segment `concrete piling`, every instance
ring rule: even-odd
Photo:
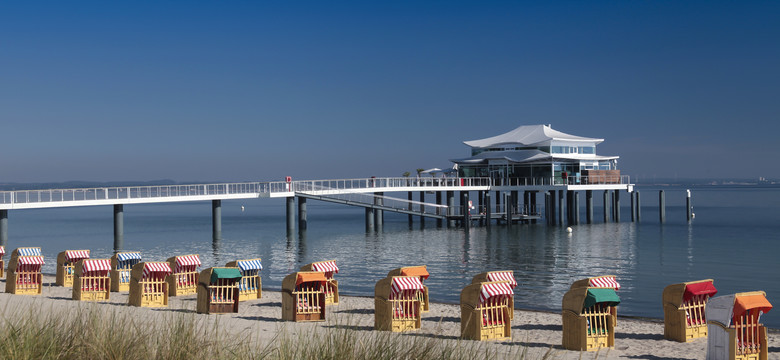
[[[693,213],[692,211],[691,192],[688,188],[686,191],[686,211],[687,221],[691,222]]]
[[[609,222],[610,216],[609,217],[610,211],[609,191],[604,189],[603,194],[603,217],[604,223],[605,223]]]
[[[592,190],[586,190],[586,222],[590,225],[593,221],[593,195]]]
[[[8,241],[8,210],[0,210],[0,245],[6,248]]]
[[[115,252],[123,249],[123,204],[115,204],[113,207],[113,217],[114,221],[113,225],[114,231],[114,250]]]
[[[659,213],[660,221],[661,223],[665,223],[666,216],[665,207],[665,195],[664,190],[660,190],[659,193]]]
[[[298,223],[299,231],[303,231],[307,229],[307,199],[304,197],[298,197]]]
[[[287,231],[288,235],[294,233],[295,229],[295,198],[292,196],[286,198],[286,223]]]

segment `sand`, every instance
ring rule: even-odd
[[[345,324],[358,332],[373,332],[374,318],[374,298],[347,296],[342,296],[340,304],[327,307],[327,321],[315,323],[294,323],[281,321],[281,294],[278,289],[268,289],[263,292],[263,299],[241,302],[237,314],[208,315],[202,314],[193,315],[205,321],[219,321],[221,327],[238,332],[255,331],[261,340],[271,341],[280,330],[293,332],[303,330],[308,331],[322,327],[332,327],[334,323]],[[599,353],[598,359],[705,359],[707,339],[700,339],[687,343],[679,343],[663,339],[663,324],[661,320],[619,317],[614,348]],[[111,293],[111,300],[107,302],[89,303],[71,300],[71,289],[54,285],[54,277],[45,275],[43,294],[38,296],[26,296],[0,293],[0,308],[6,312],[31,304],[41,304],[41,311],[71,311],[78,308],[95,306],[130,313],[133,317],[164,320],[162,314],[195,313],[196,294],[170,298],[169,308],[140,308],[127,305],[128,293]],[[561,346],[561,313],[516,310],[512,325],[512,340],[488,342],[487,346],[498,348],[502,352],[516,352],[520,344],[527,346],[530,354],[542,354],[553,348],[561,359],[593,359],[595,354],[563,350]],[[425,336],[454,342],[460,335],[460,309],[458,305],[432,303],[430,312],[424,313],[421,330],[405,333],[399,336]],[[780,359],[780,332],[771,329],[769,336],[769,359]],[[0,286],[4,290],[5,285],[3,280]]]

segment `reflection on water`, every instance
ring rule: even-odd
[[[425,225],[416,218],[410,230],[407,216],[386,212],[383,232],[365,233],[363,209],[312,202],[308,204],[308,230],[286,235],[284,203],[261,206],[265,200],[247,204],[234,201],[223,201],[223,239],[212,242],[210,203],[199,203],[125,206],[125,249],[142,251],[145,260],[158,261],[176,255],[199,253],[204,267],[221,266],[231,260],[260,257],[264,260],[263,283],[268,289],[279,289],[283,278],[308,262],[335,259],[338,264],[340,289],[346,294],[372,296],[375,283],[395,267],[427,264],[431,277],[426,281],[433,301],[457,303],[461,289],[482,271],[513,270],[517,279],[516,302],[518,307],[559,311],[562,297],[573,281],[590,276],[614,274],[622,285],[620,314],[662,317],[661,294],[664,287],[672,283],[713,278],[721,294],[764,289],[770,298],[780,298],[780,286],[774,274],[780,272],[776,254],[780,251],[780,224],[774,215],[780,207],[780,192],[762,193],[778,208],[754,208],[736,202],[738,195],[727,193],[733,207],[717,206],[721,198],[716,191],[697,196],[696,220],[686,223],[684,207],[672,205],[672,193],[667,190],[667,224],[661,225],[650,213],[659,211],[645,200],[643,223],[601,223],[575,226],[571,234],[565,228],[538,225],[475,227],[469,230],[437,228],[432,221]],[[47,262],[43,271],[53,273],[57,253],[66,249],[91,249],[94,258],[109,257],[113,254],[112,211],[110,207],[11,211],[9,218],[9,251],[18,246],[41,246]],[[762,319],[771,327],[780,328],[780,317],[769,312]]]

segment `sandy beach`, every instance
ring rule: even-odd
[[[241,302],[238,314],[209,315],[195,314],[196,295],[170,297],[169,307],[152,309],[127,306],[128,293],[111,293],[111,300],[107,302],[89,303],[71,300],[71,289],[54,285],[54,276],[44,275],[43,295],[37,296],[23,296],[0,293],[0,307],[5,315],[36,305],[43,311],[73,311],[82,307],[98,307],[107,311],[118,311],[140,319],[150,319],[154,321],[166,321],[164,314],[191,313],[205,324],[218,321],[221,328],[242,333],[253,330],[261,341],[271,341],[280,330],[294,333],[301,331],[314,331],[322,327],[346,326],[360,332],[374,333],[374,298],[347,296],[342,296],[340,304],[328,307],[327,321],[315,323],[294,323],[281,321],[281,295],[278,289],[264,289],[263,299]],[[663,340],[663,324],[661,320],[649,319],[636,319],[620,317],[616,331],[615,348],[598,353],[598,359],[705,359],[707,339],[699,339],[686,344]],[[561,359],[594,359],[596,354],[568,351],[561,349],[561,313],[517,310],[512,323],[512,339],[506,341],[486,342],[485,346],[496,347],[502,353],[516,353],[520,346],[527,346],[529,355],[543,354],[552,348]],[[457,305],[432,303],[430,312],[423,314],[422,330],[405,333],[398,336],[422,336],[456,342],[460,334],[460,310]],[[769,359],[780,359],[780,332],[771,329],[769,336]]]

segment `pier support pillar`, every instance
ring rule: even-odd
[[[419,194],[420,210],[421,214],[425,212],[425,208],[424,204],[425,200],[425,191],[420,191]],[[421,229],[425,227],[425,218],[424,216],[420,216]]]
[[[666,216],[665,207],[665,195],[664,190],[660,190],[659,193],[659,215],[661,224],[665,223]]]
[[[573,205],[574,224],[579,226],[580,221],[579,200],[579,192],[574,192],[573,202],[572,207]]]
[[[114,223],[113,221],[114,229],[114,250],[115,252],[123,249],[123,204],[115,204],[113,207]]]
[[[0,210],[0,246],[6,247],[8,240],[8,210]]]
[[[365,209],[365,226],[366,232],[372,232],[375,230],[374,217],[374,209],[369,207],[368,207],[366,208]]]
[[[608,223],[610,218],[610,201],[609,190],[604,190],[603,193],[603,217],[604,223]]]
[[[408,202],[409,200],[408,206],[408,210],[411,212],[413,209],[413,203],[412,205],[413,197],[413,192],[409,191],[408,194]],[[413,225],[413,215],[409,214],[408,217],[408,223],[410,227]]]
[[[495,213],[500,214],[502,210],[501,209],[501,192],[496,190],[495,195]],[[500,218],[496,219],[496,224],[499,225],[501,221]]]
[[[476,213],[480,215],[484,214],[484,201],[485,191],[479,191],[477,192],[478,198],[478,202],[477,209]],[[479,218],[479,226],[483,226],[484,224],[484,219],[481,215]]]
[[[299,231],[303,231],[307,229],[307,199],[303,197],[298,197],[298,223]]]
[[[574,225],[573,202],[574,191],[572,190],[567,190],[566,193],[566,216],[567,220],[566,222],[568,226],[570,226]]]
[[[447,224],[447,228],[455,227],[455,221],[452,217],[454,214],[454,209],[455,205],[454,200],[454,191],[448,191],[447,190],[446,195],[447,215],[448,215]]]
[[[491,226],[492,211],[491,204],[491,196],[489,191],[486,191],[485,194],[485,221],[486,227],[490,228]]]
[[[614,214],[615,222],[620,222],[620,195],[619,197],[620,191],[618,190],[614,190]]]
[[[564,190],[559,190],[558,193],[558,216],[559,222],[558,221],[559,226],[564,224],[565,202],[564,194]]]
[[[513,205],[511,193],[504,192],[504,196],[505,212],[505,217],[506,225],[508,226],[512,226]]]
[[[436,204],[438,205],[442,205],[442,195],[441,191],[437,191],[435,192]],[[443,220],[441,219],[436,219],[436,224],[437,228],[441,228],[443,225]],[[442,208],[438,207],[436,211],[437,215],[444,215],[440,213]]]
[[[641,218],[641,208],[640,203],[641,205],[640,199],[640,195],[639,191],[634,191],[635,195],[636,207],[636,221],[639,222]]]
[[[379,209],[374,209],[374,219],[375,227],[376,231],[381,231],[383,226],[383,210]],[[383,205],[383,198],[384,192],[378,192],[374,194],[374,205],[381,206]]]
[[[534,191],[530,193],[530,204],[529,215],[531,214],[535,214],[538,212],[537,205],[537,193],[538,192]],[[532,224],[536,224],[537,220],[532,218],[531,222]]]
[[[461,205],[463,210],[463,223],[462,225],[465,230],[468,231],[470,227],[470,208],[468,203],[469,201],[469,193],[466,191],[462,192],[461,193],[461,197],[463,201]]]
[[[214,240],[220,240],[221,238],[222,227],[221,216],[221,200],[212,200],[212,231]]]
[[[630,202],[631,222],[635,222],[636,221],[635,216],[636,213],[635,196],[633,192],[631,192],[629,193],[630,197]]]
[[[686,190],[686,211],[687,221],[691,222],[692,218],[692,209],[691,194],[690,189]]]
[[[291,196],[286,198],[286,225],[288,234],[293,234],[295,230],[295,196]]]
[[[548,213],[549,215],[549,219],[548,224],[551,225],[555,225],[557,224],[556,215],[557,214],[556,207],[556,191],[554,190],[550,190],[549,193],[548,205],[549,209]]]
[[[586,201],[586,222],[590,225],[593,221],[593,195],[592,190],[586,190],[586,195],[585,193]]]

